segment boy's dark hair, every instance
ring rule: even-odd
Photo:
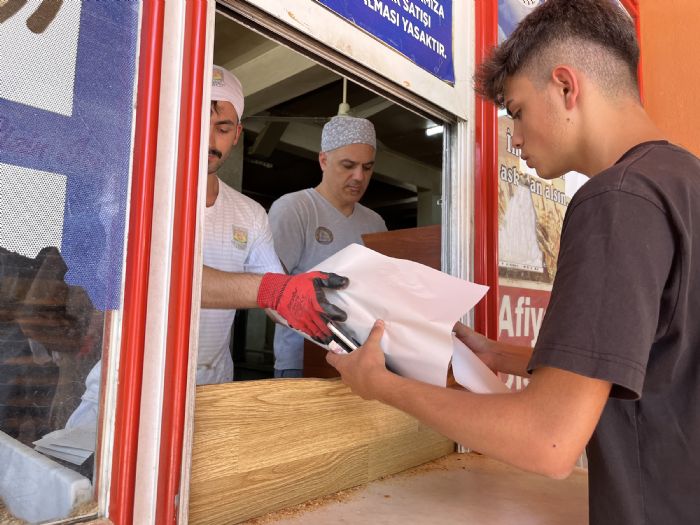
[[[523,20],[504,43],[493,50],[490,57],[479,66],[475,79],[477,94],[502,106],[505,80],[517,73],[527,72],[534,81],[545,82],[556,65],[563,63],[580,69],[590,77],[605,91],[611,94],[623,92],[638,94],[637,71],[639,52],[634,25],[630,17],[615,0],[547,0]]]

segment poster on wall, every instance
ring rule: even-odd
[[[530,346],[535,345],[556,272],[561,231],[566,210],[574,194],[588,179],[585,175],[573,172],[552,180],[541,179],[520,157],[521,152],[513,143],[514,121],[502,110],[498,118],[498,255],[499,277],[499,340]]]
[[[544,287],[527,287],[499,286],[499,339],[507,339],[510,343],[533,347],[536,342],[550,298],[550,292]]]
[[[499,277],[513,280],[551,284],[555,276],[561,230],[565,213],[573,194],[588,178],[574,172],[552,180],[541,179],[520,157],[520,150],[513,145],[513,120],[501,111],[498,120],[498,175]]]
[[[452,0],[359,0],[351,2],[344,0],[315,0],[319,3],[402,54],[422,68],[444,81],[454,84]]]

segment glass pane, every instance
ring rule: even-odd
[[[30,522],[43,522],[91,512],[95,509],[93,484],[101,358],[106,356],[112,313],[120,308],[132,142],[133,102],[140,2],[134,1],[110,2],[29,2],[0,2],[0,183],[0,464],[5,471],[0,479],[0,523],[13,518]]]

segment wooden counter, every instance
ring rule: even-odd
[[[560,481],[524,472],[477,454],[459,454],[455,453],[407,471],[358,487],[245,522],[250,525],[325,525],[329,523],[393,525],[449,525],[453,524],[488,525],[584,525],[588,523],[587,492],[587,473],[579,468],[566,480]]]

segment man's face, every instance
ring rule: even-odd
[[[223,164],[230,154],[233,148],[237,143],[242,129],[238,116],[234,107],[230,102],[224,101],[217,101],[216,108],[212,107],[210,115],[209,152],[208,157],[208,174],[216,173]]]
[[[555,88],[549,84],[539,89],[525,74],[516,74],[506,80],[504,94],[506,109],[514,121],[513,146],[521,149],[521,157],[529,167],[535,169],[539,177],[546,179],[556,178],[572,170],[570,152],[566,149],[571,140],[565,123],[567,116],[563,105],[557,97]]]
[[[361,199],[366,190],[373,172],[375,157],[375,150],[372,146],[365,144],[352,144],[327,152],[319,152],[319,161],[323,174],[323,182],[338,202],[344,204],[355,204]]]

